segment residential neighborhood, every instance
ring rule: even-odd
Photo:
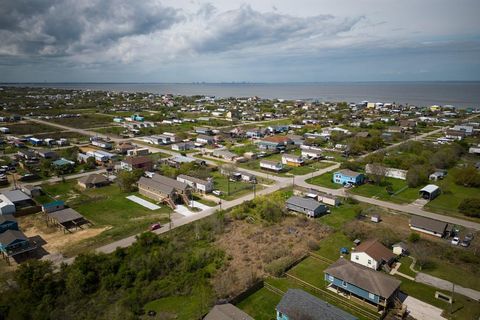
[[[480,173],[480,115],[476,110],[360,101],[351,103],[249,98],[193,97],[136,93],[33,89],[34,95],[21,88],[5,88],[0,94],[2,110],[0,192],[0,280],[7,290],[16,290],[10,281],[12,274],[36,261],[55,272],[67,272],[66,281],[73,286],[74,276],[66,271],[87,260],[93,274],[102,274],[91,257],[128,256],[142,266],[151,263],[163,282],[157,287],[150,287],[149,274],[137,275],[130,265],[121,277],[128,287],[138,280],[149,294],[137,302],[139,319],[419,319],[477,319],[480,315],[479,233]],[[63,110],[68,102],[74,104],[68,114]],[[138,260],[148,250],[149,259]],[[84,104],[93,98],[99,105]],[[171,292],[163,291],[165,287],[179,288]]]

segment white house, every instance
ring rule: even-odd
[[[372,269],[377,270],[384,264],[390,265],[394,260],[396,256],[393,252],[381,244],[378,240],[374,239],[370,239],[362,243],[358,246],[355,249],[351,254],[351,261]]]
[[[313,149],[302,149],[301,154],[302,157],[309,159],[321,159],[323,155],[321,150]]]
[[[281,160],[282,164],[290,166],[298,167],[304,165],[304,161],[302,157],[300,156],[295,155],[291,154],[283,154]]]
[[[260,168],[274,171],[278,172],[282,170],[283,170],[283,164],[279,162],[271,161],[267,160],[263,160],[261,161],[260,162]]]
[[[14,203],[3,194],[0,194],[0,215],[6,215],[15,214],[16,210]]]
[[[379,166],[382,169],[378,171],[382,171],[385,175],[385,177],[389,177],[397,179],[406,180],[407,170]],[[365,166],[365,170],[366,174],[375,174],[375,170],[372,164],[368,164]]]
[[[208,193],[212,191],[214,189],[214,185],[213,180],[209,179],[208,180],[204,180],[189,176],[181,174],[182,175],[177,176],[176,180],[184,183],[195,189],[195,191],[204,193]]]

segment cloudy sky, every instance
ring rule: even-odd
[[[0,82],[194,82],[198,81],[213,82],[247,81],[254,82],[368,81],[449,80],[480,80],[480,0],[474,0],[254,0],[249,1],[213,0],[209,2],[194,0],[0,0]]]

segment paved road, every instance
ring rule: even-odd
[[[426,284],[442,290],[451,291],[453,286],[452,282],[447,281],[427,274],[419,272],[421,273],[417,273],[415,280],[418,282]],[[480,301],[480,293],[479,291],[457,285],[455,285],[454,292],[461,294],[477,301]]]

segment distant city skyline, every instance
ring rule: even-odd
[[[480,22],[477,17],[480,10],[480,1],[472,0],[450,1],[446,0],[398,1],[391,0],[337,1],[309,0],[287,1],[244,1],[240,3],[224,0],[206,2],[191,0],[148,0],[136,2],[124,0],[92,0],[84,1],[62,0],[26,1],[5,0],[0,7],[0,82],[97,82],[180,83],[205,82],[209,83],[234,82],[266,83],[279,82],[436,81],[480,81]]]

